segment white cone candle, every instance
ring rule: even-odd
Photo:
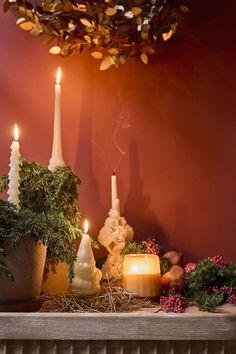
[[[84,233],[82,237],[77,255],[77,259],[75,263],[74,268],[75,275],[72,281],[71,286],[71,293],[75,295],[82,296],[91,295],[95,294],[100,291],[100,285],[99,283],[102,277],[101,271],[96,267],[93,253],[92,251],[90,238],[88,234],[88,223],[85,219]]]
[[[11,146],[11,148],[10,165],[9,163],[10,168],[8,176],[9,180],[8,190],[7,195],[8,193],[8,201],[15,205],[18,211],[20,209],[19,192],[19,183],[20,175],[19,177],[20,169],[19,161],[20,157],[20,152],[19,150],[20,146],[18,140],[19,136],[18,129],[17,125],[15,123],[14,130],[14,139]]]
[[[56,167],[60,167],[65,165],[65,164],[62,153],[61,132],[61,86],[60,82],[61,78],[61,69],[59,66],[57,73],[57,77],[55,87],[55,96],[54,117],[54,123],[53,140],[52,155],[50,159],[48,168],[52,171],[54,171]]]

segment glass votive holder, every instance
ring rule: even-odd
[[[161,280],[160,271],[160,264],[158,255],[148,254],[130,254],[124,256],[123,271],[123,289],[129,292],[133,293],[134,296],[139,297],[155,297],[160,295],[160,278]]]

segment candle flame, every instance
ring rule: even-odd
[[[84,224],[84,233],[87,234],[88,232],[88,221],[89,220],[85,219]]]
[[[16,123],[14,126],[14,140],[17,141],[19,140],[19,133],[18,128]]]
[[[59,66],[57,72],[56,84],[60,84],[61,78],[61,69]]]

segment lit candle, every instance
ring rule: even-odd
[[[149,254],[133,254],[129,255],[125,255],[124,259],[123,270],[123,289],[134,294],[134,296],[141,297],[155,297],[160,295],[160,267],[159,258],[157,255]]]
[[[52,155],[50,159],[48,168],[52,171],[54,171],[56,167],[64,166],[65,165],[62,153],[61,132],[61,86],[60,82],[61,78],[61,69],[59,66],[57,73],[57,77],[55,87],[55,96],[54,117],[54,125],[53,140]]]
[[[120,203],[118,198],[117,183],[117,178],[115,174],[115,172],[114,171],[111,177],[111,195],[112,209],[115,210],[120,211]]]
[[[20,209],[19,192],[19,183],[20,175],[19,177],[20,169],[19,161],[20,157],[20,152],[19,150],[20,146],[18,141],[19,137],[19,134],[17,124],[15,124],[14,129],[14,139],[11,145],[11,149],[10,164],[9,163],[10,169],[8,175],[8,177],[9,181],[7,195],[8,193],[8,201],[15,205],[18,211]]]
[[[100,291],[100,285],[99,283],[102,277],[102,273],[96,266],[96,265],[92,249],[91,244],[90,238],[88,234],[88,222],[86,218],[84,225],[84,232],[82,237],[77,255],[77,259],[74,265],[74,271],[75,275],[72,281],[71,286],[71,294],[82,296],[95,294]]]

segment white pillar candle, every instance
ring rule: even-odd
[[[134,294],[134,296],[141,297],[155,297],[160,295],[160,267],[159,258],[157,255],[149,254],[132,254],[128,255],[125,255],[124,259],[123,268],[123,289]]]
[[[50,159],[48,168],[52,171],[54,171],[56,167],[60,167],[65,165],[65,164],[62,153],[61,132],[61,86],[60,82],[61,78],[61,68],[59,67],[58,69],[56,82],[55,87],[55,96],[54,117],[54,123],[53,140],[52,155]]]
[[[120,205],[118,197],[117,184],[117,178],[114,172],[113,173],[111,177],[111,197],[112,209],[115,210],[120,211]]]
[[[15,205],[18,211],[20,208],[19,193],[19,183],[20,175],[19,177],[20,169],[19,161],[20,157],[20,152],[19,150],[20,146],[18,140],[19,137],[17,125],[15,123],[14,130],[14,139],[11,145],[11,149],[10,164],[9,163],[10,169],[8,175],[8,177],[9,181],[7,195],[8,193],[8,201]]]

